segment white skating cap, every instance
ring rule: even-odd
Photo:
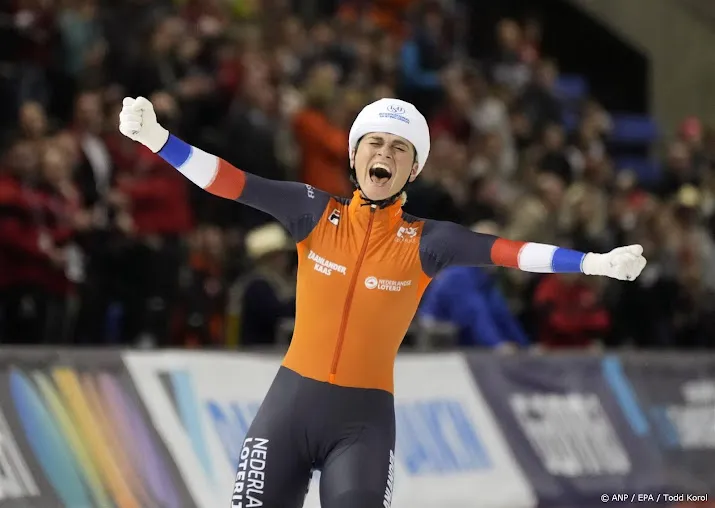
[[[418,165],[417,175],[421,172],[429,155],[430,147],[430,136],[427,121],[413,104],[397,99],[391,98],[383,98],[365,106],[354,121],[349,134],[349,153],[352,153],[361,137],[371,132],[383,132],[399,136],[411,142],[416,149]]]

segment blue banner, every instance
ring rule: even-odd
[[[715,496],[715,359],[710,356],[678,354],[657,355],[641,353],[620,358],[613,356],[603,360],[604,373],[633,432],[641,439],[649,442],[660,451],[666,466],[667,480],[673,491]]]
[[[657,494],[671,491],[666,475],[666,465],[657,447],[638,433],[624,413],[618,399],[604,373],[604,368],[599,358],[572,355],[529,357],[504,357],[468,355],[468,361],[475,377],[522,467],[527,474],[541,506],[555,507],[566,506],[604,506],[600,496],[636,493],[657,500]]]

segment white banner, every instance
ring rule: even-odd
[[[203,508],[229,507],[231,502],[231,496],[242,442],[250,424],[280,365],[280,358],[272,356],[217,353],[213,352],[177,352],[127,352],[124,357],[126,365],[158,431],[162,436],[197,504]],[[304,508],[318,508],[319,504],[306,504]],[[311,493],[311,498],[317,498],[317,494]]]
[[[534,495],[460,355],[399,355],[395,371],[397,437],[393,508],[533,508],[536,504]],[[125,361],[156,428],[162,436],[196,502],[203,508],[229,506],[241,445],[246,432],[279,367],[279,357],[259,355],[195,352],[126,352]],[[319,475],[315,474],[304,508],[319,508],[318,491]]]
[[[468,366],[462,356],[456,353],[432,355],[400,355],[396,363],[395,378],[397,430],[397,458],[395,507],[499,508],[530,508],[537,505],[536,496],[511,451],[490,409],[473,379]]]

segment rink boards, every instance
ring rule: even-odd
[[[397,442],[395,450],[393,508],[475,508],[586,507],[603,505],[602,496],[640,495],[641,505],[665,505],[665,493],[715,497],[715,357],[701,354],[631,354],[624,356],[497,356],[480,353],[400,354],[395,369]],[[228,506],[244,436],[278,368],[281,358],[272,355],[176,351],[149,352],[0,349],[0,506],[155,507],[175,508]],[[314,474],[304,508],[318,508],[319,473]],[[272,456],[270,443],[252,464],[254,480]],[[257,481],[246,506],[261,506],[261,488],[271,488]]]

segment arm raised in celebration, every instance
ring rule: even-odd
[[[297,182],[270,180],[241,170],[224,160],[187,143],[171,134],[158,123],[152,103],[143,97],[125,98],[120,116],[120,131],[127,137],[143,144],[170,164],[194,184],[210,193],[223,198],[237,201],[269,214],[286,227],[297,242],[307,237],[322,215],[330,199],[330,195],[313,187]]]

